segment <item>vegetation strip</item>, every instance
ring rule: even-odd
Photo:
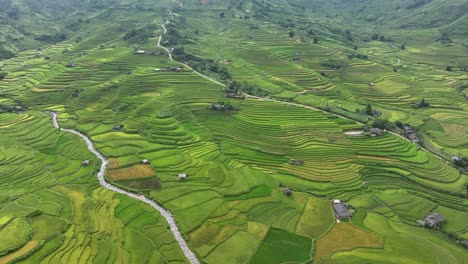
[[[170,227],[171,231],[187,259],[194,264],[198,264],[200,263],[194,253],[190,249],[187,244],[178,228],[174,218],[170,212],[159,205],[153,200],[150,199],[141,194],[137,194],[129,192],[114,186],[105,181],[104,175],[108,165],[108,160],[98,151],[97,151],[92,142],[87,136],[82,133],[72,129],[65,129],[60,127],[57,118],[58,114],[54,112],[51,112],[52,120],[54,127],[63,131],[75,134],[82,138],[86,143],[89,149],[97,158],[101,160],[101,166],[97,175],[100,184],[105,188],[118,193],[123,194],[128,196],[139,200],[151,206],[157,210],[166,220]]]

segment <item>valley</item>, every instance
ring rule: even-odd
[[[468,76],[462,65],[467,58],[466,35],[461,27],[451,35],[451,45],[444,45],[432,38],[439,27],[401,28],[391,23],[378,29],[368,28],[369,20],[351,19],[344,13],[330,14],[328,5],[312,8],[297,1],[118,1],[65,3],[68,16],[54,15],[59,33],[64,20],[79,23],[71,30],[66,22],[66,39],[46,44],[25,34],[23,43],[9,42],[13,57],[0,60],[0,66],[7,75],[0,82],[0,222],[0,263],[465,263],[468,256],[468,177],[461,162],[468,154],[466,83]],[[20,10],[17,22],[8,21],[14,27],[29,16],[29,3],[15,0],[12,4]],[[445,218],[432,226],[429,217],[435,213]],[[51,19],[45,12],[38,24]],[[343,204],[346,212],[338,211],[336,204]],[[393,41],[380,41],[381,34]],[[330,1],[330,5],[341,5],[340,1]]]

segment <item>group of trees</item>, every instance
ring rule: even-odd
[[[183,47],[177,47],[173,49],[172,54],[175,60],[184,62],[190,66],[197,71],[207,73],[213,73],[217,75],[219,79],[223,80],[227,80],[231,79],[231,75],[227,69],[227,68],[221,65],[217,62],[211,59],[207,59],[196,56],[189,53],[186,53]]]
[[[382,113],[380,111],[373,109],[372,105],[371,104],[367,104],[364,110],[358,109],[356,109],[356,113],[362,113],[373,117],[377,117],[381,115]]]
[[[452,71],[456,69],[458,69],[462,71],[468,71],[468,65],[460,65],[459,67],[449,66],[451,65],[447,66],[446,67],[446,71]]]
[[[182,25],[177,25],[172,23],[167,25],[166,26],[167,32],[164,36],[164,44],[169,46],[173,45],[190,44],[194,43],[193,37],[191,36],[189,31],[185,30],[186,31],[181,31],[177,29],[180,28],[186,28],[186,26],[181,24]],[[193,32],[196,36],[200,33],[199,32],[196,28]],[[174,23],[183,23],[182,20]]]
[[[390,121],[386,119],[377,118],[375,119],[374,119],[372,123],[372,127],[375,127],[381,129],[391,130],[395,128],[395,124]]]
[[[385,35],[373,34],[371,37],[372,41],[373,40],[384,42],[391,42],[394,41],[390,38],[383,36]]]
[[[346,56],[350,59],[356,58],[364,60],[367,60],[368,59],[368,55],[360,54],[356,54],[352,53],[354,54],[349,54]]]
[[[42,42],[53,43],[54,43],[66,40],[67,39],[67,35],[64,33],[57,33],[53,35],[43,34],[35,39]]]
[[[27,110],[26,108],[20,105],[12,106],[1,104],[0,105],[0,113],[16,113]]]
[[[154,24],[149,24],[142,28],[138,29],[133,29],[129,31],[124,35],[123,39],[129,43],[146,43],[149,38],[153,37],[154,33],[154,32],[157,28],[158,27]]]
[[[261,97],[265,97],[269,95],[268,91],[266,91],[258,87],[253,86],[245,82],[242,83],[234,80],[228,84],[224,90],[224,92],[228,95],[238,95],[242,93],[244,93],[255,96]]]
[[[327,60],[322,62],[321,63],[322,66],[337,70],[338,69],[342,68],[343,64],[343,63],[344,62],[340,61]]]
[[[453,159],[454,163],[454,165],[464,171],[468,171],[468,158],[466,157],[457,157]],[[467,184],[467,188],[468,190],[468,186]]]

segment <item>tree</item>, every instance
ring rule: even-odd
[[[316,36],[314,36],[313,41],[314,44],[318,44],[319,40],[320,39]]]
[[[14,6],[7,12],[7,16],[12,19],[14,20],[18,20],[20,16],[20,11],[18,7],[19,6]]]
[[[224,18],[225,17],[225,13],[223,12],[222,12],[218,15],[220,15],[220,18]]]
[[[9,72],[4,71],[0,71],[0,80],[2,80],[7,77],[8,73]]]
[[[405,50],[406,48],[406,43],[402,44],[401,44],[400,48],[402,49],[400,50]]]
[[[452,71],[453,67],[451,66],[447,66],[446,69],[446,71]]]
[[[295,36],[295,32],[294,31],[290,31],[289,33],[289,37],[292,38]]]
[[[351,33],[350,30],[346,30],[345,32],[345,36],[347,40],[352,41],[353,41],[353,38]]]
[[[403,128],[403,123],[400,121],[396,121],[395,124],[397,127],[402,128]]]
[[[356,50],[358,50],[358,46],[356,45],[354,45],[353,49]]]
[[[371,38],[373,39],[371,40],[376,40],[380,37],[379,36],[378,34],[373,34]]]
[[[380,39],[381,42],[385,42],[386,40],[384,35],[382,35],[381,34]]]
[[[412,106],[416,108],[420,108],[429,107],[430,106],[429,102],[428,102],[423,98],[420,102],[411,104],[414,105]]]
[[[373,116],[373,110],[371,105],[369,104],[367,104],[365,109],[365,113],[368,115]]]

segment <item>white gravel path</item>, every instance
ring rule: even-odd
[[[97,175],[100,184],[105,188],[118,193],[137,199],[151,206],[157,210],[166,220],[170,227],[171,231],[187,259],[193,264],[200,264],[195,254],[191,251],[183,237],[178,227],[172,214],[167,210],[162,207],[153,200],[148,198],[141,194],[137,194],[130,192],[124,190],[112,185],[105,180],[104,175],[108,165],[108,161],[101,153],[97,151],[92,142],[86,135],[78,131],[71,129],[65,129],[60,127],[57,118],[58,114],[54,112],[51,112],[52,120],[54,127],[63,131],[75,134],[82,138],[86,143],[89,149],[95,156],[101,160],[101,166]]]

